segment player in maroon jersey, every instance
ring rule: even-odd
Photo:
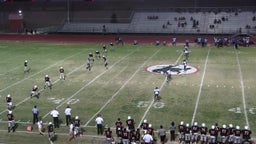
[[[12,112],[13,111],[8,111],[7,117],[8,121],[8,133],[12,130],[14,133],[15,129],[15,125],[14,116]]]
[[[233,144],[234,140],[234,133],[235,127],[234,129],[233,124],[229,124],[228,133],[228,142],[229,144]]]
[[[142,130],[142,136],[144,136],[146,134],[149,124],[146,119],[142,122],[144,123],[141,123],[140,127]]]
[[[126,120],[126,124],[128,128],[128,130],[134,130],[135,128],[134,124],[135,125],[134,119],[131,118],[131,116],[128,116],[128,119]]]
[[[242,140],[243,138],[242,143],[246,144],[246,143],[250,144],[251,142],[251,133],[252,133],[248,126],[245,126],[243,130],[242,131]]]
[[[221,144],[225,144],[227,140],[229,132],[229,131],[226,125],[224,124],[219,130],[221,139],[220,142]]]
[[[110,128],[107,128],[107,131],[106,129],[104,134],[106,137],[106,144],[112,144],[113,140],[114,142],[114,136],[113,138],[112,132]]]
[[[185,137],[185,143],[190,144],[191,139],[191,135],[190,134],[191,128],[189,124],[190,123],[186,123],[185,130],[184,129]]]
[[[191,128],[192,134],[192,135],[191,139],[192,143],[198,143],[199,139],[199,129],[200,129],[197,122],[194,122],[194,123]]]
[[[129,138],[130,134],[126,129],[127,128],[124,128],[122,134],[122,140],[123,144],[129,144],[129,142],[130,136]],[[132,131],[131,129],[130,131]]]
[[[45,83],[44,88],[45,90],[47,86],[48,87],[51,89],[52,87],[51,80],[50,82],[50,78],[47,74],[45,77]]]
[[[73,122],[74,126],[74,134],[76,137],[80,135],[81,134],[81,130],[80,126],[81,122],[79,118],[79,116],[75,116],[75,118]]]
[[[154,139],[154,127],[153,129],[152,124],[149,124],[147,131],[148,135],[149,133]]]
[[[117,128],[116,132],[117,140],[117,144],[122,144],[122,138],[123,134],[122,136],[123,132],[123,130],[120,126],[119,128]]]
[[[208,140],[207,137],[208,128],[207,128],[205,123],[202,123],[201,127],[200,128],[200,133],[201,137],[200,135],[201,142],[202,144],[206,144]]]
[[[123,129],[123,125],[121,119],[119,117],[115,123],[116,129],[116,134],[118,134],[118,131]]]
[[[209,128],[209,133],[210,137],[209,144],[216,144],[217,142],[216,132],[217,134],[218,132],[215,126],[213,125],[212,125],[210,130]]]
[[[185,136],[184,134],[185,130],[185,126],[183,121],[181,121],[179,127],[178,125],[179,137],[179,141],[181,144],[184,140]]]
[[[242,131],[240,130],[240,126],[236,126],[235,130],[234,131],[234,144],[240,144],[241,142],[241,135]]]

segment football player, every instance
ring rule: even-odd
[[[121,119],[119,117],[115,123],[116,129],[116,134],[118,134],[118,131],[123,129],[123,125]]]
[[[241,135],[242,131],[240,130],[240,126],[236,126],[236,128],[234,130],[234,144],[240,144],[241,142]]]
[[[104,134],[106,137],[106,144],[112,144],[113,140],[114,142],[114,136],[113,138],[112,132],[110,128],[107,128],[107,130],[105,130]]]
[[[187,46],[184,46],[184,55],[186,60],[188,60],[189,56],[189,51]]]
[[[225,124],[219,129],[220,133],[220,137],[221,137],[220,143],[225,144],[227,140],[228,134],[228,129],[226,125]]]
[[[87,64],[86,69],[90,71],[91,69],[91,62],[89,57],[86,62],[86,66]]]
[[[35,85],[32,87],[31,95],[30,93],[31,98],[35,96],[38,98],[39,98],[40,92],[39,94],[38,87],[39,86]]]
[[[216,132],[217,134],[218,132],[213,124],[211,127],[211,129],[209,129],[209,131],[210,139],[209,144],[216,144],[217,142]]]
[[[89,53],[89,57],[90,61],[94,62],[94,57],[92,53]]]
[[[130,136],[129,138],[130,134],[129,131],[126,130],[128,129],[124,128],[122,134],[122,140],[123,144],[129,144],[129,142]],[[134,129],[129,130],[131,131]]]
[[[7,117],[8,121],[8,133],[12,130],[14,133],[15,129],[15,125],[14,116],[12,112],[13,111],[8,111]]]
[[[233,144],[234,140],[234,131],[235,127],[234,129],[233,124],[229,124],[228,133],[229,137],[228,135],[228,142],[229,144]]]
[[[140,127],[142,130],[142,137],[146,134],[148,127],[149,129],[149,124],[146,119],[142,122],[144,123],[141,123]]]
[[[107,70],[108,68],[108,62],[106,57],[105,56],[101,57],[103,58],[104,65]]]
[[[48,131],[48,138],[51,144],[53,144],[54,136],[55,135],[54,131],[54,127],[52,123],[53,122],[49,122],[47,127]]]
[[[192,135],[191,139],[192,143],[198,143],[199,139],[199,127],[197,122],[194,122],[194,123],[191,128],[192,134]]]
[[[251,142],[251,135],[252,133],[248,126],[245,126],[243,130],[242,131],[242,135],[243,141],[241,142],[245,144],[246,143],[250,144]]]
[[[208,128],[207,128],[205,123],[202,123],[201,128],[200,126],[200,131],[201,137],[200,135],[201,142],[202,144],[206,144],[207,142],[207,136]]]
[[[168,84],[171,80],[172,79],[171,74],[171,70],[169,70],[171,69],[167,70],[165,74],[166,74],[166,81]]]
[[[154,101],[158,101],[159,99],[160,89],[157,87],[155,87],[154,92]]]
[[[45,75],[45,83],[44,88],[45,90],[47,86],[48,87],[51,89],[52,89],[52,85],[50,79],[51,78],[47,75]]]
[[[135,125],[134,119],[131,118],[131,116],[128,116],[128,119],[126,120],[126,124],[129,130],[134,130],[135,128],[134,124]]]
[[[95,56],[98,60],[99,59],[101,58],[100,53],[97,49],[95,52]]]
[[[12,99],[10,94],[8,94],[6,98],[7,105],[7,109],[10,110],[12,109]]]
[[[24,73],[29,72],[30,68],[28,66],[28,60],[25,60],[24,63]]]
[[[80,121],[79,117],[77,116],[76,115],[73,123],[74,125],[74,136],[76,136],[76,137],[80,135],[81,134]]]
[[[184,142],[185,132],[184,134],[185,130],[185,126],[183,121],[181,121],[178,127],[179,135],[179,143],[180,143]]]
[[[62,67],[60,67],[59,72],[60,73],[59,78],[65,80],[64,68]]]
[[[187,70],[187,60],[185,58],[182,63],[183,65],[183,69],[185,73]]]
[[[102,48],[103,55],[107,55],[107,48],[105,44],[104,44]]]
[[[191,138],[191,133],[190,135],[191,128],[189,124],[190,123],[186,123],[185,130],[184,129],[185,137],[185,143],[190,144]]]

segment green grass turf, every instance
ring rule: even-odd
[[[98,113],[102,114],[105,121],[105,126],[112,127],[119,116],[124,123],[128,115],[135,119],[136,128],[143,119],[147,119],[157,131],[161,123],[167,130],[172,120],[177,124],[181,121],[188,123],[196,121],[200,124],[204,122],[209,127],[217,122],[220,126],[223,124],[227,124],[239,125],[242,129],[248,122],[254,135],[256,131],[255,112],[255,99],[256,87],[255,77],[256,51],[255,47],[246,48],[242,47],[238,50],[234,50],[232,47],[220,48],[211,47],[203,48],[195,46],[190,48],[189,65],[196,67],[200,70],[195,74],[173,76],[171,83],[167,84],[163,75],[149,73],[144,70],[147,66],[159,64],[183,64],[182,47],[143,45],[133,46],[135,45],[115,46],[112,50],[108,45],[108,56],[109,68],[107,71],[103,64],[103,60],[95,60],[92,71],[86,71],[85,64],[89,52],[95,52],[95,50],[102,50],[102,45],[98,44],[31,43],[25,42],[0,42],[0,55],[1,59],[0,66],[0,108],[1,117],[0,125],[0,143],[20,143],[24,144],[35,143],[41,144],[48,143],[47,136],[41,136],[37,134],[36,124],[32,133],[25,133],[26,127],[32,120],[32,114],[31,110],[34,105],[37,105],[44,123],[51,121],[53,120],[48,114],[51,110],[57,107],[60,113],[60,120],[65,124],[64,110],[68,102],[71,102],[72,116],[79,115],[85,130],[85,135],[90,135],[79,138],[78,142],[85,143],[97,143],[98,139],[92,137],[96,134],[95,121],[95,117]],[[14,109],[15,120],[20,122],[16,133],[7,133],[6,113],[7,115],[5,98],[8,93],[12,95],[14,105],[17,105]],[[68,128],[63,126],[56,130],[58,137],[55,143],[63,144],[67,138]],[[29,96],[31,89],[34,84],[38,85],[41,92],[40,99],[34,98],[30,99]],[[153,90],[156,86],[161,87],[161,100],[157,103],[151,103],[153,98]],[[44,82],[44,75],[49,75],[53,83],[53,90],[47,89],[43,90]],[[58,70],[60,66],[64,66],[67,79],[59,81],[59,75]],[[28,60],[31,71],[25,74],[23,72],[23,63],[26,58]],[[236,111],[228,111],[234,107]]]

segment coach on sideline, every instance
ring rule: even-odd
[[[57,108],[53,109],[55,110],[52,110],[50,114],[53,118],[54,126],[55,128],[59,128],[59,121],[58,116],[59,118],[59,111],[58,113]]]

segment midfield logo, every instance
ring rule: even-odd
[[[168,70],[170,69],[171,70],[171,74],[173,75],[177,75],[192,74],[197,72],[198,70],[198,68],[191,66],[187,65],[186,70],[184,70],[184,66],[182,65],[165,64],[161,64],[157,65],[154,65],[146,67],[145,70],[149,72],[159,74],[163,74]]]

